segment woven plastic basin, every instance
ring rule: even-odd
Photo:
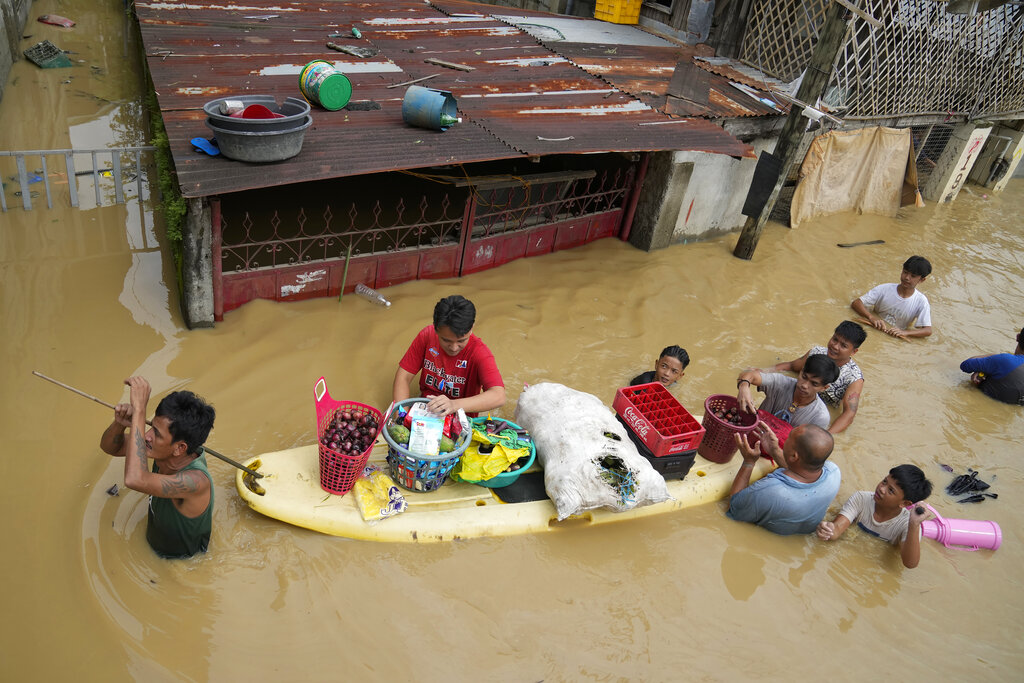
[[[739,449],[734,435],[749,433],[757,426],[757,414],[739,412],[738,402],[735,396],[718,394],[709,396],[705,401],[705,410],[702,423],[705,433],[697,452],[706,459],[718,463],[728,463]],[[735,425],[714,415],[715,410],[731,410],[740,414],[742,421],[741,425]]]
[[[391,416],[389,423],[382,426],[381,432],[388,446],[387,462],[391,478],[406,490],[417,492],[429,492],[438,489],[446,482],[451,471],[470,443],[470,430],[463,432],[456,443],[454,450],[433,456],[413,454],[405,447],[395,442],[386,428],[395,421]],[[428,401],[424,398],[411,398],[397,403],[391,414],[396,417],[399,407],[411,408],[412,404]]]

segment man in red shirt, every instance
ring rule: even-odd
[[[427,326],[420,331],[399,363],[393,386],[393,400],[397,402],[410,398],[410,384],[416,374],[421,373],[419,382],[420,396],[429,397],[428,408],[436,414],[445,415],[456,412],[460,408],[470,415],[493,410],[503,405],[506,399],[505,389],[493,355],[486,345],[472,333],[475,321],[475,305],[458,294],[442,298],[436,305],[433,314],[433,326]]]

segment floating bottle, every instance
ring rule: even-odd
[[[390,307],[391,303],[387,298],[375,290],[362,283],[358,283],[355,288],[355,293],[360,295],[378,304],[386,307]]]

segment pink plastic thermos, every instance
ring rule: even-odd
[[[1002,538],[1001,529],[995,521],[955,519],[942,517],[928,504],[927,506],[935,515],[935,519],[921,521],[922,535],[935,540],[948,547],[956,546],[962,550],[971,550],[986,549],[995,550],[1000,547]]]

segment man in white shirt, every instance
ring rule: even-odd
[[[851,308],[870,323],[874,327],[892,336],[905,338],[912,337],[925,337],[931,334],[930,306],[927,297],[916,289],[932,271],[931,265],[925,258],[916,255],[911,257],[904,263],[899,284],[889,283],[876,286],[863,296],[851,302]]]

